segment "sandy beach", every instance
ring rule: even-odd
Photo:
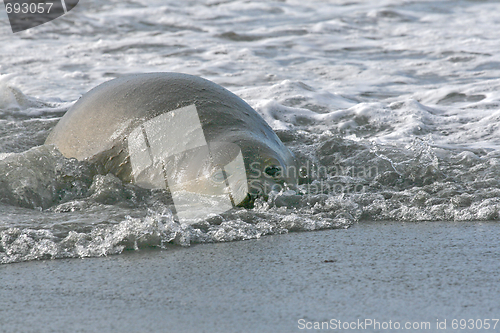
[[[188,248],[174,247],[167,250],[148,250],[132,251],[122,255],[96,258],[38,261],[0,266],[0,332],[289,332],[310,331],[395,332],[399,330],[383,329],[384,323],[430,323],[432,332],[457,332],[451,328],[453,319],[481,320],[498,318],[500,312],[499,297],[500,247],[497,237],[500,227],[497,223],[451,222],[402,223],[358,223],[350,229],[276,235],[248,241],[196,245]],[[382,327],[364,326],[346,330],[334,329],[334,325],[370,320]],[[314,322],[329,322],[329,329],[314,330]],[[447,330],[437,330],[436,324],[446,320]]]

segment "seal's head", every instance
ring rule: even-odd
[[[152,73],[126,76],[109,81],[91,90],[72,106],[49,135],[45,144],[55,144],[64,156],[92,161],[103,166],[101,171],[113,173],[125,181],[131,181],[142,187],[170,189],[179,217],[184,203],[189,207],[191,201],[211,200],[211,206],[219,206],[220,210],[237,205],[247,205],[254,197],[297,184],[297,170],[293,155],[283,144],[262,117],[240,98],[215,83],[190,75],[175,73]]]

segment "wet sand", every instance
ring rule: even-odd
[[[451,323],[453,319],[488,319],[500,317],[500,224],[496,222],[438,222],[414,223],[362,222],[346,230],[331,230],[270,236],[258,240],[196,245],[189,248],[173,247],[167,250],[148,250],[132,251],[122,255],[98,258],[39,261],[4,265],[0,266],[0,332],[295,332],[316,330],[299,329],[300,324],[337,320],[348,322],[370,319],[380,322],[431,322],[433,332],[452,332]],[[365,328],[347,330],[351,332],[390,332],[398,330]],[[447,330],[436,330],[436,322],[447,319]],[[492,332],[500,330],[499,324],[495,330],[480,330]]]

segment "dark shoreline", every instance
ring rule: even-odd
[[[174,247],[168,250],[140,250],[109,257],[25,262],[0,266],[0,332],[296,332],[317,330],[299,329],[299,322],[352,321],[370,319],[382,322],[430,322],[434,331],[437,321],[447,320],[447,329],[451,332],[452,319],[491,319],[499,316],[500,244],[498,237],[500,224],[496,222],[362,222],[346,230],[342,229],[269,236],[256,240],[196,245],[189,248]],[[394,330],[372,329],[365,331],[390,332]]]

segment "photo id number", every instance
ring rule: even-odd
[[[30,13],[31,14],[40,14],[49,13],[54,3],[17,3],[11,4],[13,3],[8,3],[4,6],[6,6],[6,10],[8,14],[12,13],[19,14],[19,13],[26,14]]]

